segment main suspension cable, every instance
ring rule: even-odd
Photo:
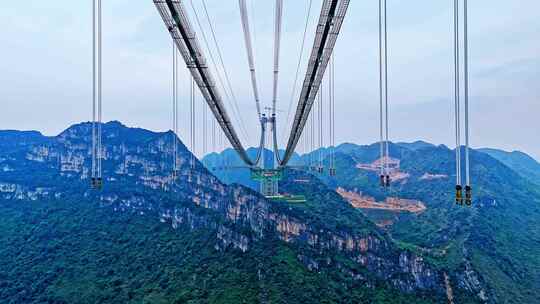
[[[253,50],[254,56],[255,58],[259,58],[260,50],[258,41],[257,28],[256,23],[254,23],[252,29],[251,27],[252,31],[251,33],[253,38]],[[249,16],[250,20],[257,20],[257,15],[255,14],[256,10],[255,11],[255,6],[256,0],[251,0],[250,3],[249,12]],[[257,79],[261,79],[259,70],[255,71]]]
[[[235,95],[226,69],[224,63],[223,57],[218,43],[216,37],[206,6],[205,1],[202,1],[204,8],[206,18],[209,25],[218,56],[219,62],[223,71],[229,91],[226,88],[214,56],[200,20],[192,0],[190,0],[191,6],[204,43],[208,51],[209,56],[215,69],[220,86],[224,92],[227,101],[231,107],[235,118],[239,124],[244,137],[249,143],[249,135],[239,109],[238,103]]]
[[[274,37],[274,59],[273,82],[273,89],[271,113],[269,118],[271,123],[271,128],[273,147],[274,152],[273,155],[273,168],[277,167],[281,161],[279,154],[279,150],[278,146],[277,137],[276,107],[278,91],[279,71],[280,48],[281,42],[282,14],[283,16],[283,0],[276,0],[275,5]]]
[[[280,50],[281,32],[282,23],[283,5],[283,0],[276,0],[275,17],[274,42],[274,72],[273,87],[272,110],[272,115],[275,119],[276,109],[277,95],[278,91],[279,61]]]
[[[349,5],[350,1],[346,0],[324,0],[315,39],[311,54],[302,89],[296,110],[292,127],[291,128],[281,166],[286,166],[293,155],[299,139],[313,106],[313,102],[319,89],[321,80],[325,73],[331,53],[334,48]]]
[[[245,0],[239,0],[240,13],[241,17],[243,31],[249,66],[251,77],[252,86],[259,122],[262,117],[260,103],[259,95],[256,77],[256,73],[254,56],[252,46],[250,30],[249,23],[249,19]]]

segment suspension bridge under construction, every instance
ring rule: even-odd
[[[300,90],[296,92],[297,83],[301,78],[300,72],[313,0],[306,0],[307,14],[293,88],[292,98],[285,116],[278,115],[278,103],[281,39],[283,20],[283,0],[274,0],[273,83],[270,107],[264,107],[261,103],[254,52],[253,31],[246,0],[237,0],[248,64],[252,91],[260,134],[256,157],[250,158],[241,140],[241,135],[246,133],[229,75],[226,69],[207,4],[202,0],[203,11],[193,8],[193,0],[152,0],[172,40],[173,93],[173,133],[177,135],[179,114],[178,97],[178,78],[181,59],[190,75],[190,114],[191,146],[193,150],[195,137],[195,92],[197,87],[207,106],[202,115],[212,114],[212,141],[215,146],[217,125],[239,157],[252,172],[252,178],[260,182],[261,193],[269,198],[279,194],[278,183],[300,143],[308,148],[323,147],[326,135],[329,154],[326,169],[321,158],[306,168],[319,174],[337,175],[335,160],[335,83],[334,50],[349,9],[350,0],[323,0],[315,30],[315,34]],[[455,195],[457,204],[472,205],[472,191],[469,171],[469,101],[467,0],[453,0],[454,91],[456,150],[456,182]],[[103,186],[102,165],[102,37],[102,0],[93,0],[93,104],[91,185],[98,190]],[[391,186],[388,162],[390,158],[388,116],[389,101],[388,94],[388,29],[386,0],[378,0],[379,40],[379,88],[380,184],[384,189]],[[179,178],[176,141],[175,135],[172,176]],[[265,158],[266,147],[273,151],[273,165],[266,165]],[[288,129],[278,133],[277,119],[284,119]],[[201,25],[201,18],[206,18],[210,31],[206,33]],[[285,143],[284,152],[280,153],[278,139]],[[216,53],[210,52],[210,40],[215,46]],[[325,109],[323,98],[324,93],[328,103]],[[325,120],[328,124],[327,130],[322,131]],[[223,73],[215,72],[219,66]],[[462,151],[464,155],[464,164],[462,164]],[[188,5],[194,9],[188,12]],[[297,110],[292,111],[294,104]],[[208,130],[204,129],[205,136]]]

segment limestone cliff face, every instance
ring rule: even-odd
[[[315,231],[307,224],[283,214],[271,214],[270,218],[279,236],[285,242],[308,244],[315,252],[329,257],[324,261],[326,266],[333,265],[341,267],[337,261],[332,259],[332,253],[337,252],[346,256],[364,267],[378,278],[388,282],[395,287],[403,291],[410,292],[421,290],[427,290],[442,292],[442,274],[434,270],[420,257],[406,251],[398,251],[389,241],[374,234],[366,234],[358,235],[341,232],[334,232],[323,229]],[[308,259],[308,263],[311,268],[317,270],[322,266]],[[369,281],[365,278],[354,273],[350,274],[357,279]]]
[[[157,134],[147,131],[127,128],[115,122],[104,125],[104,167],[105,187],[100,193],[89,189],[89,176],[91,143],[90,138],[91,126],[87,123],[70,128],[57,137],[28,146],[25,152],[7,150],[0,152],[0,168],[7,167],[13,169],[0,171],[0,199],[34,200],[45,198],[82,198],[96,200],[114,212],[132,212],[140,215],[153,216],[158,220],[175,228],[182,226],[193,230],[210,229],[215,232],[215,249],[220,250],[236,249],[246,253],[254,242],[262,242],[269,238],[277,238],[299,248],[298,259],[313,271],[320,271],[330,267],[339,269],[368,286],[375,286],[375,282],[385,282],[402,291],[410,293],[426,291],[444,295],[446,291],[443,273],[435,269],[421,257],[406,250],[399,250],[391,240],[380,231],[369,230],[359,233],[327,227],[323,220],[313,225],[314,218],[304,218],[301,213],[290,214],[287,208],[277,208],[275,204],[245,187],[224,185],[197,161],[192,163],[192,154],[179,142],[179,158],[180,176],[175,180],[171,177],[172,163],[172,133]],[[482,287],[473,280],[474,272],[469,269],[463,275],[468,283],[457,287],[478,291]],[[342,258],[347,259],[366,271],[360,272],[344,264]],[[21,172],[26,172],[25,178],[18,178]],[[40,168],[35,173],[29,168]]]

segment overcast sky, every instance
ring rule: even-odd
[[[46,1],[30,0],[26,1],[6,1],[0,5],[0,46],[0,129],[33,129],[54,136],[73,123],[91,120],[91,1]],[[540,2],[533,0],[470,0],[471,143],[475,147],[494,147],[509,150],[520,149],[540,159],[540,17]],[[388,0],[390,136],[393,141],[411,141],[420,139],[453,146],[453,112],[452,1]],[[125,124],[156,130],[171,129],[171,45],[170,38],[151,0],[138,1],[112,0],[103,2],[104,26],[104,120],[119,120]],[[336,49],[336,129],[338,142],[372,143],[378,140],[378,25],[376,0],[352,0]],[[237,0],[206,0],[224,58],[249,136],[248,146],[256,144],[258,131]],[[296,64],[298,60],[308,1],[285,0],[278,108],[286,113],[291,96]],[[269,105],[271,100],[273,28],[273,0],[250,0],[255,37],[257,74],[263,103]],[[184,67],[181,73],[182,138],[187,138],[187,73]],[[305,51],[311,50],[314,31],[322,0],[314,0]],[[207,34],[209,33],[199,0],[193,0]],[[299,84],[303,79],[307,58],[305,53]],[[186,1],[193,24],[198,31],[190,4]],[[199,110],[203,103],[198,96]]]

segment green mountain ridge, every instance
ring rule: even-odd
[[[256,193],[238,185],[226,186],[198,162],[190,165],[192,154],[179,142],[180,177],[176,182],[171,180],[172,132],[158,133],[125,127],[116,121],[104,125],[104,164],[105,187],[99,193],[88,189],[88,177],[91,124],[85,123],[76,125],[57,136],[23,146],[9,145],[0,150],[0,213],[3,232],[0,238],[2,260],[0,264],[0,302],[29,303],[49,302],[54,303],[117,302],[150,303],[309,303],[439,303],[445,299],[444,270],[414,250],[398,246],[388,235],[312,175],[310,184],[299,187],[294,183],[295,169],[288,174],[291,178],[281,186],[289,192],[306,192],[307,203],[299,205],[268,201]],[[482,287],[471,289],[459,287],[476,279],[475,273],[462,270],[449,274],[456,298],[468,303],[481,303],[476,294]]]
[[[515,151],[509,152],[497,149],[484,148],[478,150],[489,155],[495,158],[515,171],[523,177],[530,180],[540,186],[540,163],[530,156],[520,151]]]
[[[535,252],[540,252],[540,187],[516,172],[514,168],[481,150],[471,150],[471,173],[473,184],[474,202],[472,208],[456,206],[453,202],[453,191],[455,184],[455,153],[446,147],[419,142],[411,144],[390,144],[390,156],[400,161],[400,169],[407,177],[394,181],[388,192],[379,187],[378,170],[370,171],[357,168],[357,164],[370,164],[379,158],[379,144],[368,145],[342,144],[335,148],[337,177],[304,172],[304,176],[313,174],[331,188],[340,187],[367,195],[381,201],[388,197],[418,200],[426,204],[427,210],[419,214],[399,213],[380,210],[363,210],[364,214],[374,221],[385,220],[394,223],[386,229],[393,239],[405,247],[424,252],[430,252],[429,259],[445,269],[475,269],[488,288],[484,296],[492,303],[533,303],[536,299],[536,292],[540,287],[540,259]],[[298,162],[307,166],[322,157],[327,168],[328,162],[328,149],[321,149],[299,157]]]

